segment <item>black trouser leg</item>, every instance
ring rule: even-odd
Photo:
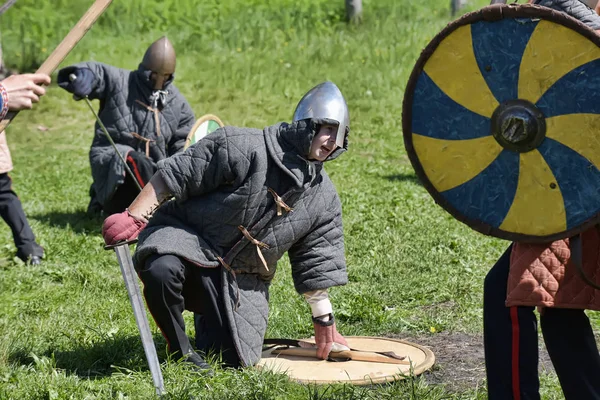
[[[186,266],[178,257],[171,255],[155,255],[148,258],[143,269],[139,271],[139,276],[144,284],[144,294],[147,305],[155,321],[168,343],[169,352],[178,358],[194,351],[186,334],[183,316],[184,307],[183,286],[186,279],[185,274]]]
[[[94,184],[92,184],[89,191],[90,199],[87,209],[87,213],[93,216],[99,214],[103,209],[102,205],[100,203],[97,199],[96,194],[94,187]]]
[[[600,399],[600,357],[592,329],[588,318],[583,310],[546,308],[540,318],[542,331],[547,348],[560,382],[566,400],[585,400]]]
[[[221,295],[221,272],[220,268],[211,269],[198,267],[172,255],[155,255],[148,258],[143,269],[139,273],[140,278],[144,284],[144,294],[149,310],[167,341],[170,352],[183,355],[194,352],[185,331],[185,325],[182,314],[185,309],[192,310],[202,315],[202,322],[196,324],[196,329],[201,328],[200,335],[197,330],[197,345],[198,349],[205,352],[212,349],[222,352],[223,362],[229,366],[239,366],[240,362],[234,346]]]
[[[538,352],[537,322],[534,312],[534,307],[506,307],[507,285],[510,263],[510,255],[512,247],[509,247],[486,276],[484,284],[484,343],[488,393],[488,399],[493,400],[522,399],[520,400],[539,399]]]
[[[222,287],[221,268],[201,268],[192,266],[189,278],[190,283],[192,275],[196,283],[195,288],[195,295],[198,302],[198,307],[194,307],[194,311],[200,311],[195,315],[196,335],[196,347],[203,352],[207,352],[212,350],[221,352],[223,361],[227,366],[236,367],[240,366],[240,361],[232,339],[231,330],[227,319],[220,288]]]
[[[129,168],[135,176],[135,181],[127,171],[125,177],[123,184],[119,185],[111,199],[104,204],[103,209],[108,215],[122,212],[130,205],[140,192],[136,182],[143,188],[149,181],[156,171],[156,164],[142,153],[134,151],[130,151],[126,158],[126,162]]]
[[[35,255],[42,256],[41,248],[36,244],[34,235],[28,222],[21,203],[16,194],[12,189],[12,182],[7,172],[0,175],[0,215],[9,226],[12,232],[14,242],[17,248],[17,254],[21,259],[26,258],[30,255]]]

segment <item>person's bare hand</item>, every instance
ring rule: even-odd
[[[52,79],[46,74],[19,74],[17,75],[12,75],[0,82],[5,88],[8,94],[9,100],[9,110],[13,111],[17,111],[25,109],[31,109],[33,103],[37,103],[39,101],[39,97],[45,94],[46,90],[42,85],[49,85]]]

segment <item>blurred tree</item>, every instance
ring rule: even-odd
[[[346,8],[347,20],[351,22],[360,22],[362,19],[362,0],[345,0]]]
[[[455,15],[462,7],[466,5],[467,1],[468,0],[451,0],[451,6],[450,4],[452,16],[453,15]]]
[[[3,60],[3,54],[2,50],[1,41],[0,42],[0,79],[4,79],[7,75],[7,71]],[[0,15],[1,15],[9,9],[17,0],[8,0],[1,6],[0,7]]]

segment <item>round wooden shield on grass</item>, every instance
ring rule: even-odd
[[[377,384],[401,380],[406,377],[419,375],[432,367],[436,359],[432,351],[422,346],[401,340],[385,338],[352,336],[346,338],[350,348],[368,352],[393,352],[399,356],[405,356],[407,361],[406,365],[351,360],[336,362],[304,357],[272,354],[273,349],[264,351],[257,367],[263,370],[267,370],[288,375],[292,380],[302,383],[327,384],[336,383],[349,383],[355,385],[364,385]]]
[[[211,114],[206,114],[198,119],[190,131],[188,135],[184,146],[184,150],[188,148],[190,145],[194,144],[210,133],[216,130],[224,125],[220,119],[216,116]]]
[[[403,108],[403,126],[405,147],[417,174],[436,201],[456,218],[482,233],[510,240],[538,242],[573,236],[600,220],[600,36],[583,24],[565,14],[538,5],[491,5],[469,14],[450,24],[432,40],[421,55],[412,73],[405,94]]]

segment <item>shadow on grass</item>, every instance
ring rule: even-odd
[[[101,342],[97,342],[89,346],[80,346],[68,351],[48,350],[43,356],[54,360],[56,369],[64,370],[67,374],[76,375],[81,378],[96,379],[110,376],[119,369],[123,369],[135,371],[145,371],[149,369],[141,341],[140,336],[118,336]],[[37,361],[35,356],[23,349],[18,349],[9,355],[10,362],[26,366],[34,365],[39,369],[39,355]],[[165,339],[158,334],[153,337],[160,363],[166,360]]]
[[[400,173],[402,174],[388,175],[384,176],[384,178],[390,181],[395,182],[406,182],[415,183],[421,185],[423,184],[421,182],[414,173]]]
[[[101,233],[102,224],[105,217],[98,214],[89,214],[85,211],[81,210],[77,210],[76,212],[51,212],[44,214],[31,214],[28,218],[37,220],[52,227],[69,228],[78,233],[93,233],[91,234]]]

